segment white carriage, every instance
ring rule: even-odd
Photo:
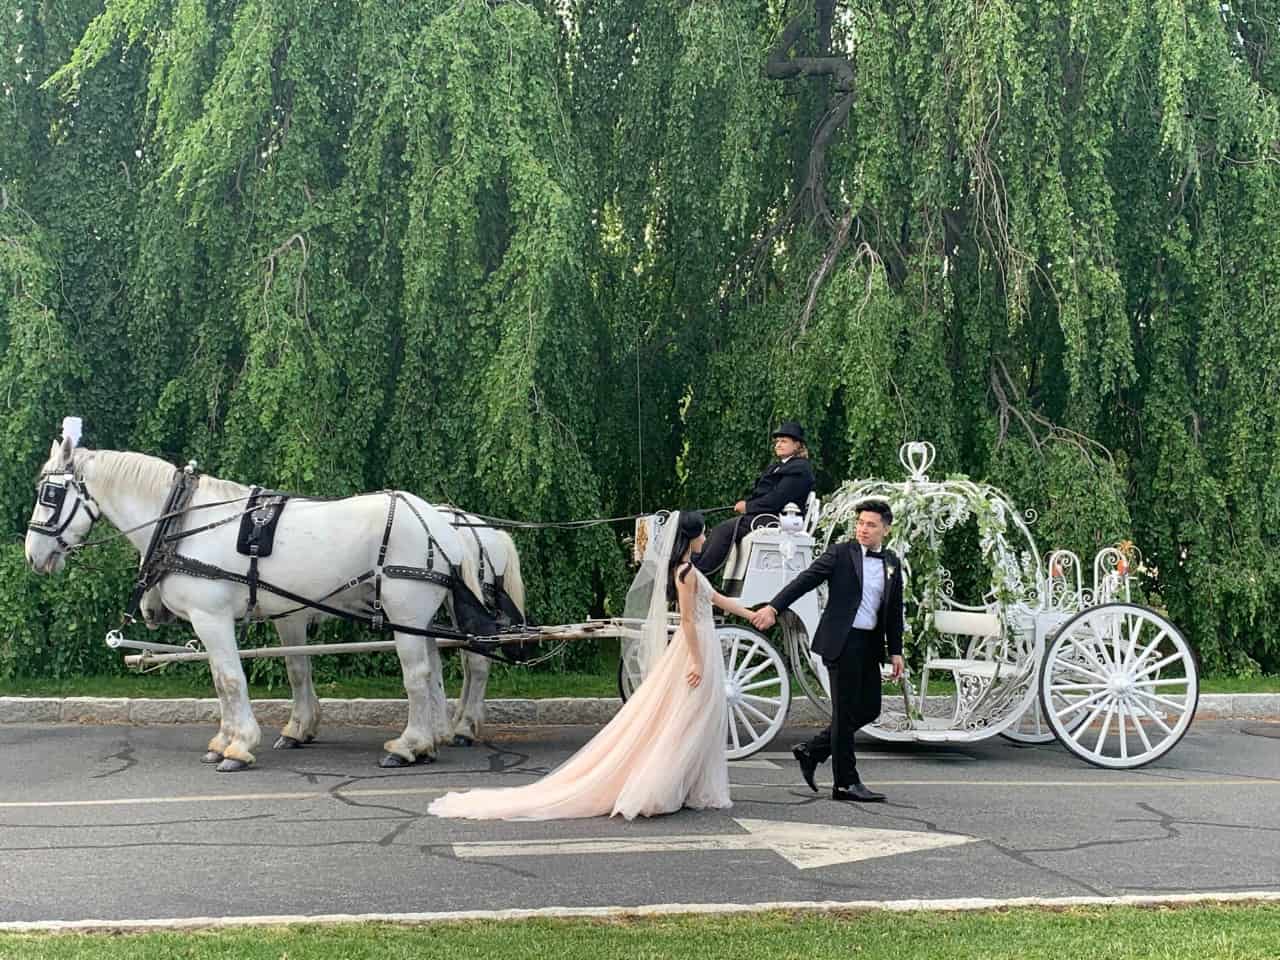
[[[904,482],[852,481],[835,493],[821,513],[812,495],[802,515],[797,508],[769,520],[745,538],[726,564],[722,590],[750,606],[767,603],[838,531],[851,523],[858,503],[871,496],[887,499],[896,515],[888,544],[902,559],[918,609],[907,609],[906,647],[923,646],[917,684],[906,674],[867,734],[882,740],[966,744],[999,735],[1022,744],[1059,740],[1075,755],[1102,768],[1134,768],[1155,760],[1176,745],[1192,722],[1199,697],[1196,657],[1179,630],[1160,613],[1130,599],[1134,552],[1108,546],[1094,556],[1091,585],[1085,586],[1080,559],[1059,549],[1042,559],[1028,525],[1035,517],[1020,514],[999,489],[961,477],[932,481],[927,473],[935,454],[930,443],[905,444],[899,455],[907,474]],[[730,759],[744,758],[766,746],[783,726],[791,702],[792,682],[823,712],[830,710],[826,669],[809,648],[825,599],[822,588],[804,596],[779,618],[779,636],[785,657],[766,636],[747,626],[722,621],[717,627],[726,660],[726,693],[730,704],[727,749]],[[938,560],[944,535],[975,521],[979,550],[992,578],[985,595],[968,604],[955,597],[951,576]],[[640,678],[625,649],[619,669],[619,690],[624,699]],[[653,532],[661,517],[642,520],[642,537]],[[930,696],[930,681],[948,693]]]

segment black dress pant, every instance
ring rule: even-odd
[[[854,731],[876,719],[881,711],[880,648],[883,642],[877,633],[867,630],[851,629],[840,657],[834,661],[824,661],[828,669],[832,706],[832,723],[807,742],[806,747],[812,757],[820,763],[831,757],[833,765],[833,782],[835,787],[847,787],[861,781],[857,772],[854,745]]]
[[[742,540],[751,530],[755,516],[739,515],[718,524],[709,531],[702,552],[693,559],[695,567],[705,575],[709,576],[718,570],[725,562],[732,546]]]

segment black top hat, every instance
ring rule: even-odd
[[[799,423],[792,421],[783,421],[775,431],[771,434],[771,438],[783,437],[787,437],[803,443],[805,441],[803,429]]]

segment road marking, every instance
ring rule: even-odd
[[[457,857],[490,859],[526,856],[657,853],[707,851],[771,850],[803,870],[977,842],[978,838],[962,835],[733,818],[747,832],[742,834],[691,835],[623,838],[593,838],[455,843],[451,847]]]
[[[985,898],[837,901],[787,901],[744,903],[683,903],[630,906],[560,907],[406,913],[385,913],[162,918],[150,919],[100,919],[0,922],[0,931],[30,933],[223,929],[268,926],[392,923],[406,925],[467,921],[518,921],[534,919],[607,919],[679,916],[736,915],[801,911],[820,914],[874,911],[889,912],[980,912],[1024,908],[1058,910],[1075,907],[1147,907],[1209,903],[1241,904],[1258,903],[1280,903],[1280,890],[1265,890],[1229,893],[1218,892],[1106,897],[1028,897],[1004,899]]]
[[[0,801],[0,810],[99,807],[199,803],[274,801],[303,801],[328,799],[351,800],[388,797],[435,796],[448,792],[491,787],[495,784],[468,784],[426,787],[384,788],[357,788],[328,791],[191,795],[72,800]],[[1280,787],[1280,779],[1248,778],[1171,780],[1151,778],[1124,779],[1064,780],[980,780],[918,779],[874,780],[875,787],[938,786],[992,788],[1081,788],[1096,789],[1242,787]],[[796,790],[798,785],[794,783],[732,782],[730,788],[763,788],[779,790]]]
[[[777,763],[758,755],[754,757],[729,761],[730,769],[759,769],[776,770],[780,769]]]

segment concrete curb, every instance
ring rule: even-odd
[[[218,722],[219,710],[217,699],[173,699],[0,697],[0,723],[169,724]],[[603,725],[620,707],[618,698],[494,699],[486,703],[486,723],[498,725]],[[326,698],[320,700],[325,723],[344,726],[400,726],[406,721],[407,703],[404,699],[348,699]],[[1195,719],[1280,719],[1280,694],[1262,694],[1217,694],[1201,695]],[[282,725],[287,721],[291,705],[288,699],[255,700],[252,707],[260,724]],[[789,715],[790,722],[803,725],[827,722],[827,715],[813,707],[806,698],[794,699]],[[940,707],[949,698],[938,698]]]
[[[1083,907],[1106,908],[1125,907],[1148,908],[1185,907],[1208,904],[1246,905],[1280,903],[1280,892],[1264,890],[1258,891],[1148,895],[1045,897],[830,901],[786,901],[751,903],[660,903],[632,906],[564,907],[400,913],[194,917],[155,919],[101,919],[0,922],[0,933],[91,933],[218,929],[386,923],[407,926],[480,921],[505,922],[539,919],[609,920],[685,916],[746,916],[779,911],[830,914],[882,912],[895,913],[953,913],[1034,909],[1057,911]]]

